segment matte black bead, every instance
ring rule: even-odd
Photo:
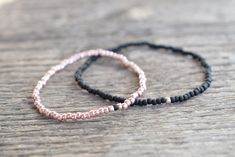
[[[115,111],[118,110],[119,107],[118,107],[116,103],[115,105],[113,105]]]
[[[145,99],[142,100],[142,105],[145,105],[143,106],[147,105],[147,100]]]
[[[120,97],[115,98],[119,101],[117,102],[122,102],[122,98]]]
[[[125,98],[121,97],[120,96],[120,101],[122,104],[125,100]]]
[[[156,99],[152,99],[151,103],[152,105],[156,105],[157,104]]]
[[[156,101],[157,104],[161,104],[161,99],[159,98],[157,98]]]
[[[203,86],[207,89],[209,86],[210,85],[206,82],[207,83],[203,83]]]
[[[183,96],[179,96],[179,100],[180,102],[184,101],[184,100]]]
[[[113,100],[113,97],[111,95],[107,95],[107,99],[111,101]]]
[[[88,86],[84,84],[83,88],[87,90],[88,88]]]
[[[179,96],[175,96],[174,98],[176,103],[177,102],[179,101]]]
[[[171,101],[171,103],[174,103],[175,101],[175,97],[170,97]]]
[[[194,92],[190,91],[189,93],[191,97],[194,97],[194,95],[195,97]]]
[[[188,96],[185,94],[184,96],[183,94],[184,101],[188,100]]]
[[[166,103],[166,100],[163,96],[161,99],[161,103]]]
[[[147,104],[151,104],[152,101],[149,97],[147,100]]]
[[[113,99],[116,103],[117,101],[117,96],[114,96]]]
[[[204,92],[207,88],[207,87],[203,85],[201,86],[203,89]]]
[[[97,94],[97,90],[92,90],[90,87],[88,88],[93,91],[92,92],[95,96]]]
[[[205,92],[204,91],[203,87],[199,87],[199,92],[201,93]]]
[[[206,81],[211,82],[212,82],[212,78],[207,78]]]
[[[105,99],[105,93],[101,93],[103,94],[100,94],[100,97],[104,99]]]
[[[194,93],[195,96],[199,94],[199,92],[197,88],[196,90],[195,88]]]
[[[135,102],[139,105],[141,105],[142,101],[139,99]]]

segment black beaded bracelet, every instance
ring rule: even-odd
[[[163,49],[171,51],[173,53],[179,54],[185,56],[190,56],[199,63],[201,64],[205,71],[205,79],[204,83],[200,86],[189,92],[183,95],[168,97],[161,97],[154,99],[149,98],[145,99],[137,99],[133,105],[146,106],[144,105],[150,104],[155,105],[165,103],[173,103],[182,102],[190,99],[191,98],[200,94],[207,90],[207,88],[209,88],[212,81],[212,71],[210,66],[203,57],[195,53],[183,50],[183,49],[175,47],[162,45],[157,45],[152,43],[146,42],[133,42],[129,43],[123,44],[111,49],[109,50],[118,53],[120,53],[122,49],[124,49],[130,47],[137,47],[146,46],[149,48],[154,50]],[[88,92],[99,96],[104,99],[106,99],[112,101],[119,102],[123,103],[126,98],[118,96],[114,96],[110,94],[104,92],[98,89],[95,89],[88,85],[83,81],[82,75],[89,66],[97,60],[100,56],[95,56],[97,57],[91,57],[80,67],[78,69],[75,74],[75,79],[80,87],[87,90]]]

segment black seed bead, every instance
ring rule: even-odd
[[[202,94],[206,89],[203,85],[200,87],[202,91]]]
[[[206,82],[207,83],[203,83],[203,86],[207,89],[209,86],[210,85]]]
[[[188,95],[184,94],[186,95],[183,95],[184,101],[188,100]]]
[[[104,95],[104,99],[107,99],[107,96],[109,95],[105,94]]]
[[[99,90],[94,90],[94,94],[97,95],[99,92]]]
[[[118,102],[121,102],[122,100],[122,98],[120,97],[118,97],[116,98]]]
[[[122,100],[122,98],[118,96],[116,98],[117,102],[121,102]]]
[[[203,88],[203,92],[204,91],[208,88],[204,85],[200,86]]]
[[[116,97],[114,98],[116,102],[119,102],[120,101],[118,96],[114,96]]]
[[[113,97],[111,95],[107,95],[107,99],[112,101]]]
[[[195,96],[199,94],[199,92],[197,88],[196,90],[195,88],[194,93]]]
[[[142,101],[139,99],[137,102],[137,104],[141,106],[142,105]]]
[[[166,100],[163,96],[161,99],[161,103],[166,103]]]
[[[113,101],[117,102],[117,96],[114,96],[113,99]]]
[[[142,100],[142,105],[145,105],[143,106],[147,105],[147,100],[145,99]]]
[[[134,106],[135,105],[135,101],[134,103],[130,104],[130,106]]]
[[[101,93],[103,94],[100,94],[100,97],[104,99],[105,99],[105,93]]]
[[[88,93],[91,93],[92,90],[89,88],[87,89]]]
[[[156,99],[152,99],[151,103],[152,105],[156,105],[157,104]]]
[[[100,95],[102,92],[99,90],[97,90],[97,95]]]
[[[97,94],[96,90],[92,90],[92,92],[95,96]],[[90,86],[89,89],[91,89]]]
[[[200,94],[201,93],[205,92],[203,91],[205,90],[201,87],[199,87]]]
[[[110,95],[110,96],[109,100],[112,101],[114,101],[113,98],[114,97]]]
[[[179,101],[179,96],[175,96],[174,98],[176,103],[177,102]]]
[[[138,105],[137,102],[138,101],[137,98],[133,104],[134,105]]]
[[[175,101],[175,97],[170,97],[171,101],[171,103],[174,103]]]
[[[119,107],[118,107],[116,103],[115,105],[113,105],[115,111],[118,110]]]
[[[188,99],[192,98],[191,97],[190,93],[185,94],[188,96]]]
[[[120,96],[120,101],[122,104],[125,100],[125,98],[121,97]]]
[[[151,104],[152,101],[149,97],[147,100],[147,104]]]
[[[184,100],[183,96],[179,96],[179,101],[181,102],[185,101]]]
[[[194,97],[194,95],[195,97],[194,92],[190,91],[189,93],[191,97]]]
[[[211,83],[212,82],[212,78],[208,78],[205,80]]]
[[[157,98],[156,101],[157,104],[161,104],[161,99],[159,98]]]
[[[92,94],[96,95],[96,91],[91,89],[89,86],[89,90],[90,89]]]
[[[211,82],[205,82],[209,85],[207,86],[210,87]]]
[[[88,86],[84,84],[83,88],[87,90],[88,88]]]

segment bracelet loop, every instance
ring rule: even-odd
[[[83,120],[100,115],[100,114],[104,114],[118,110],[125,109],[127,109],[130,105],[134,103],[136,98],[140,96],[146,88],[146,78],[144,73],[135,63],[130,61],[124,56],[123,55],[114,53],[110,51],[99,49],[95,50],[91,50],[82,52],[78,54],[74,55],[58,64],[58,65],[52,67],[38,82],[35,88],[34,88],[32,96],[35,107],[37,108],[40,113],[47,117],[49,117],[60,121],[71,120]],[[93,110],[91,110],[87,112],[65,113],[58,113],[49,109],[48,109],[43,105],[41,101],[40,94],[41,89],[45,86],[47,82],[50,78],[52,76],[57,72],[63,69],[70,64],[71,64],[80,59],[85,57],[88,56],[104,56],[109,57],[115,59],[119,61],[125,66],[130,69],[138,75],[139,81],[139,87],[137,91],[133,93],[126,99],[121,103],[105,107],[103,107]]]
[[[149,98],[145,99],[137,99],[133,105],[137,105],[142,106],[149,104],[155,105],[165,103],[173,103],[182,102],[187,100],[202,93],[208,89],[206,88],[209,88],[212,81],[212,71],[210,66],[203,57],[195,53],[183,50],[183,49],[175,47],[163,45],[157,45],[152,43],[146,42],[132,42],[130,43],[126,43],[110,49],[112,51],[119,53],[124,49],[130,47],[139,47],[146,46],[151,49],[156,50],[162,49],[171,51],[173,53],[185,56],[189,56],[196,61],[204,68],[205,76],[205,81],[200,85],[202,86],[197,87],[193,90],[186,93],[182,95],[167,97],[161,97],[154,99]],[[117,102],[124,102],[125,98],[124,97],[114,96],[110,94],[94,88],[85,83],[84,82],[82,76],[86,69],[90,67],[99,57],[99,56],[95,57],[91,57],[80,67],[78,69],[75,74],[75,78],[78,83],[81,87],[82,88],[88,90],[89,92],[99,96],[104,99]]]

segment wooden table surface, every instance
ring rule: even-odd
[[[123,157],[132,156],[140,157],[144,156],[163,157],[196,157],[200,156],[215,157],[235,157],[235,0],[229,0],[147,0],[143,1],[135,0],[120,0],[116,1],[106,0],[50,0],[46,1],[32,0],[14,0],[8,3],[1,1],[0,12],[0,156],[63,156],[102,157],[119,156]],[[142,107],[133,107],[126,111],[121,111],[83,122],[60,123],[39,115],[32,104],[31,96],[32,90],[36,83],[50,67],[81,50],[100,48],[109,48],[125,42],[145,40],[156,43],[182,47],[188,50],[195,51],[207,59],[208,63],[212,66],[214,81],[210,89],[203,94],[184,103],[159,107],[152,106]],[[142,98],[178,95],[190,90],[199,85],[203,79],[203,73],[200,67],[189,59],[173,55],[163,51],[154,52],[145,48],[131,48],[125,50],[124,54],[143,68],[148,78],[147,89]],[[101,106],[113,104],[98,97],[90,94],[78,87],[73,77],[77,67],[82,64],[84,60],[70,66],[52,78],[43,90],[42,95],[43,102],[46,106],[59,112],[68,111],[83,111]],[[136,89],[137,80],[134,75],[119,64],[103,57],[85,73],[84,78],[93,86],[113,94],[125,96]]]

